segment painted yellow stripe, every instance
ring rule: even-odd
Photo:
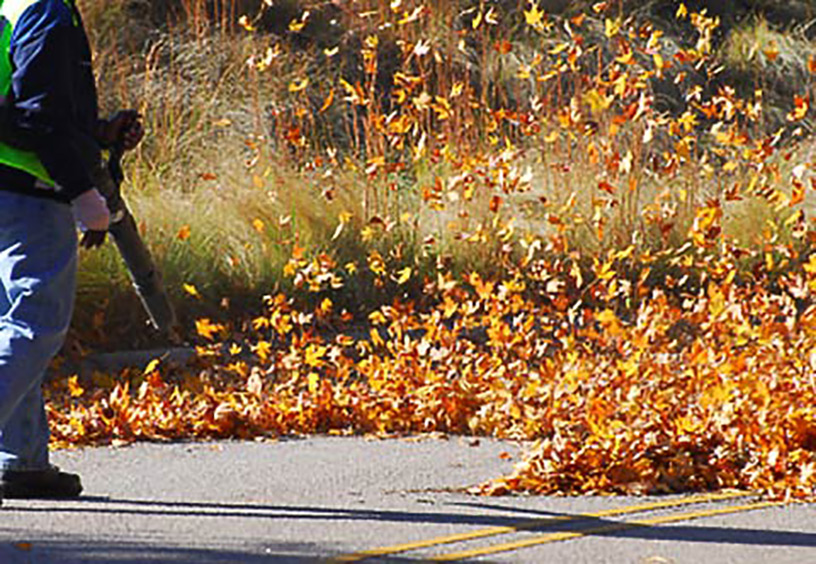
[[[501,544],[473,550],[444,554],[426,559],[427,561],[440,562],[455,561],[470,558],[517,550],[534,546],[573,539],[589,535],[607,533],[646,526],[650,526],[675,522],[755,510],[782,505],[786,502],[758,502],[750,504],[687,513],[675,514],[647,519],[625,522],[613,523],[601,526],[575,531],[552,533],[509,543]]]
[[[745,492],[727,492],[719,494],[709,494],[693,496],[664,501],[615,508],[587,514],[548,517],[540,519],[527,520],[508,526],[502,526],[480,529],[474,531],[368,550],[337,557],[329,561],[330,563],[356,562],[375,557],[395,554],[430,547],[461,542],[522,531],[557,522],[609,517],[663,509],[687,505],[707,503],[751,496],[753,494]]]

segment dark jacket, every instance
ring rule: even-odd
[[[10,48],[12,67],[12,102],[7,115],[6,131],[21,145],[34,151],[58,187],[56,191],[35,187],[33,177],[0,164],[0,188],[69,202],[93,186],[86,164],[87,157],[80,154],[77,147],[90,145],[96,147],[95,132],[98,125],[98,102],[89,44],[80,15],[73,0],[40,0],[28,8],[22,15],[14,28]]]

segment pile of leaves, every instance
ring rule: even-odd
[[[157,359],[139,370],[54,381],[46,392],[54,447],[187,439],[250,438],[311,434],[461,434],[535,441],[513,473],[475,488],[482,493],[649,493],[744,488],[779,497],[813,498],[816,485],[816,323],[816,257],[811,250],[816,237],[806,206],[815,166],[792,142],[807,137],[810,95],[794,96],[782,128],[765,131],[764,97],[759,87],[745,99],[719,82],[714,45],[719,20],[679,5],[673,17],[694,28],[693,45],[684,47],[666,41],[661,30],[596,4],[590,17],[550,18],[536,1],[525,5],[520,40],[501,40],[498,8],[487,4],[448,23],[419,2],[392,2],[388,10],[366,13],[359,77],[336,75],[329,84],[303,66],[290,67],[284,47],[274,42],[252,56],[244,72],[281,84],[271,145],[288,158],[307,190],[317,189],[338,221],[329,240],[311,243],[297,231],[289,211],[278,222],[293,232],[273,242],[290,257],[281,268],[282,285],[265,299],[263,313],[245,320],[196,319],[197,359],[181,367]],[[268,146],[248,141],[251,182],[259,191],[274,183],[274,168],[265,161]],[[381,64],[389,28],[396,30],[401,66],[383,97]],[[318,133],[332,114],[353,114],[346,147]],[[504,82],[478,81],[460,57],[481,49],[481,67],[505,75]],[[462,41],[449,42],[423,36],[431,22],[437,31],[458,24]],[[663,88],[676,88],[680,107],[664,112],[655,101]],[[342,207],[345,178],[353,178],[357,209]],[[193,237],[186,223],[167,247],[183,250]],[[193,283],[182,288],[191,304],[207,302]],[[306,11],[288,25],[293,33],[308,24]],[[762,53],[770,65],[780,58],[771,46]],[[258,217],[250,225],[260,235],[268,228]],[[331,47],[323,51],[326,61],[343,53]],[[281,196],[269,188],[270,203]],[[253,20],[241,23],[252,34]],[[807,72],[816,74],[816,57]]]
[[[283,295],[268,298],[266,310],[237,341],[226,338],[236,332],[207,320],[198,321],[198,333],[210,343],[200,346],[195,366],[173,367],[154,361],[142,371],[95,377],[92,386],[73,378],[48,390],[50,418],[55,446],[105,444],[143,440],[242,438],[321,433],[386,435],[434,432],[533,440],[538,441],[512,475],[480,486],[482,493],[646,493],[745,488],[780,496],[810,497],[816,485],[816,307],[807,305],[816,287],[816,256],[771,284],[741,281],[731,260],[713,261],[692,250],[672,257],[688,264],[688,272],[706,272],[704,280],[668,275],[656,286],[649,268],[633,274],[631,253],[616,253],[587,271],[570,261],[531,265],[505,280],[488,281],[473,273],[459,279],[439,275],[437,303],[423,311],[398,301],[371,314],[369,327],[338,331],[330,302],[309,313],[295,310]]]

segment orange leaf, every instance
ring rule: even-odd
[[[776,61],[779,56],[780,52],[776,41],[771,41],[768,47],[763,50],[764,53],[768,60],[772,62]]]
[[[509,54],[512,50],[512,45],[509,41],[505,40],[500,40],[502,41],[497,41],[494,45],[494,49],[500,54]]]
[[[598,188],[603,191],[606,192],[611,195],[614,195],[616,190],[614,186],[608,182],[606,181],[602,181],[598,183]]]
[[[800,181],[793,179],[792,182],[793,186],[789,206],[792,207],[804,201],[805,197],[805,185]]]
[[[335,91],[336,90],[332,89],[329,94],[324,101],[323,106],[319,109],[319,113],[323,113],[329,109],[332,104],[334,100],[335,95]]]

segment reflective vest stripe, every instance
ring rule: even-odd
[[[12,67],[10,56],[10,44],[14,25],[26,9],[40,0],[0,0],[0,23],[3,27],[0,37],[0,95],[7,98],[11,93]],[[0,163],[25,172],[33,176],[48,186],[53,188],[55,184],[37,155],[33,152],[21,150],[10,144],[0,141]],[[63,0],[70,6],[68,0]]]

